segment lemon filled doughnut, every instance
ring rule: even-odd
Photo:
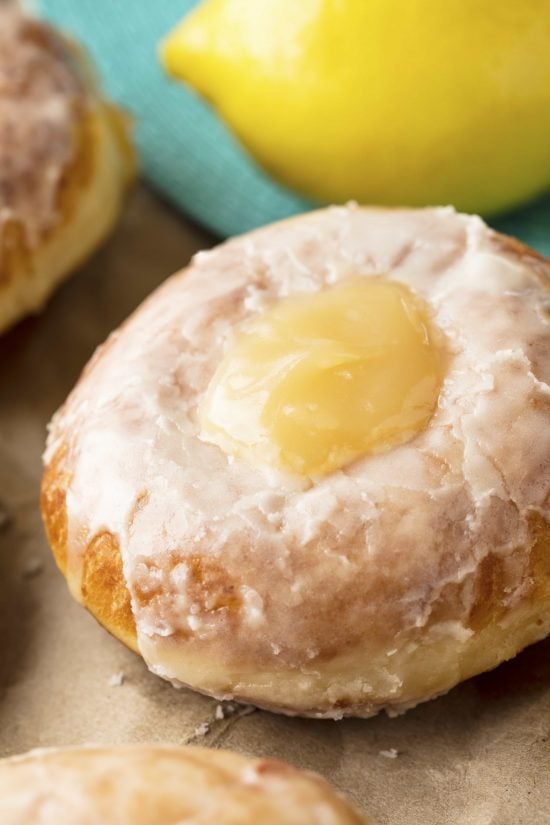
[[[113,748],[98,747],[34,751],[24,755],[0,761],[0,817],[3,825],[140,825],[174,825],[178,823],[197,825],[216,822],[225,825],[367,825],[366,820],[357,813],[319,776],[301,771],[279,761],[247,758],[228,751],[162,746],[125,746]]]
[[[455,213],[452,209],[378,210],[351,206],[330,208],[267,227],[197,255],[189,267],[169,280],[99,349],[50,427],[41,504],[50,543],[73,594],[109,631],[143,656],[150,669],[164,678],[221,698],[231,697],[285,713],[332,717],[401,712],[508,658],[550,632],[550,389],[549,263],[518,242],[491,231],[480,219]]]
[[[123,116],[100,97],[84,55],[47,25],[30,18],[12,4],[0,4],[0,333],[25,314],[38,310],[58,283],[91,253],[110,231],[118,215],[134,164]]]

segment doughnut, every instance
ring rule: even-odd
[[[0,818],[3,825],[159,825],[218,823],[224,825],[367,825],[367,821],[358,814],[319,776],[301,771],[280,761],[246,758],[233,752],[193,747],[147,746],[117,746],[39,750],[0,761]]]
[[[42,488],[42,512],[51,547],[72,593],[112,634],[141,655],[154,674],[221,699],[234,699],[284,713],[334,718],[400,713],[509,658],[550,631],[550,263],[519,242],[489,229],[480,218],[456,213],[451,207],[414,210],[361,208],[352,204],[320,210],[266,227],[196,255],[190,266],[164,283],[96,353],[50,426]]]
[[[100,97],[85,57],[78,49],[47,25],[26,15],[14,5],[1,3],[0,8],[0,332],[5,330],[25,314],[38,311],[58,283],[93,251],[111,229],[119,212],[123,196],[133,172],[134,160],[123,115]]]

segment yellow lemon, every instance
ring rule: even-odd
[[[163,61],[171,74],[191,84],[218,109],[253,155],[276,177],[304,193],[322,200],[418,205],[450,202],[465,211],[492,213],[522,202],[550,186],[550,0],[206,0],[184,19],[162,46]]]

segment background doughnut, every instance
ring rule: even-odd
[[[197,825],[216,822],[222,825],[367,825],[366,821],[318,775],[303,772],[276,760],[250,759],[228,751],[168,746],[124,746],[113,748],[95,747],[37,751],[0,761],[0,814],[3,825],[89,825],[100,822],[104,825],[174,825],[179,822]]]
[[[126,188],[133,173],[134,160],[128,137],[127,123],[121,113],[101,98],[85,55],[45,24],[28,17],[12,4],[0,4],[0,333],[27,313],[39,310],[57,284],[90,254],[109,232],[118,215]]]

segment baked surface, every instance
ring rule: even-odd
[[[333,717],[400,712],[512,656],[550,631],[550,334],[548,310],[549,263],[517,242],[490,231],[480,219],[456,214],[453,210],[374,210],[344,207],[328,209],[272,226],[198,255],[188,269],[169,280],[99,349],[51,426],[41,505],[50,542],[72,592],[114,635],[139,652],[158,675],[222,698],[233,697],[284,712]],[[313,483],[249,465],[198,438],[196,408],[238,324],[277,297],[316,290],[350,275],[368,277],[388,274],[422,297],[445,338],[449,359],[438,408],[425,432],[389,452],[367,456]]]
[[[87,257],[112,228],[133,170],[134,162],[123,117],[99,96],[91,70],[84,55],[47,25],[28,17],[12,4],[1,4],[0,9],[0,331],[4,330],[25,314],[39,309],[59,281]]]
[[[150,825],[206,825],[211,822],[223,825],[345,825],[366,825],[365,821],[317,775],[302,772],[284,763],[273,760],[251,759],[226,751],[164,746],[126,746],[114,748],[89,748],[39,751],[0,761],[0,814],[3,825]]]

